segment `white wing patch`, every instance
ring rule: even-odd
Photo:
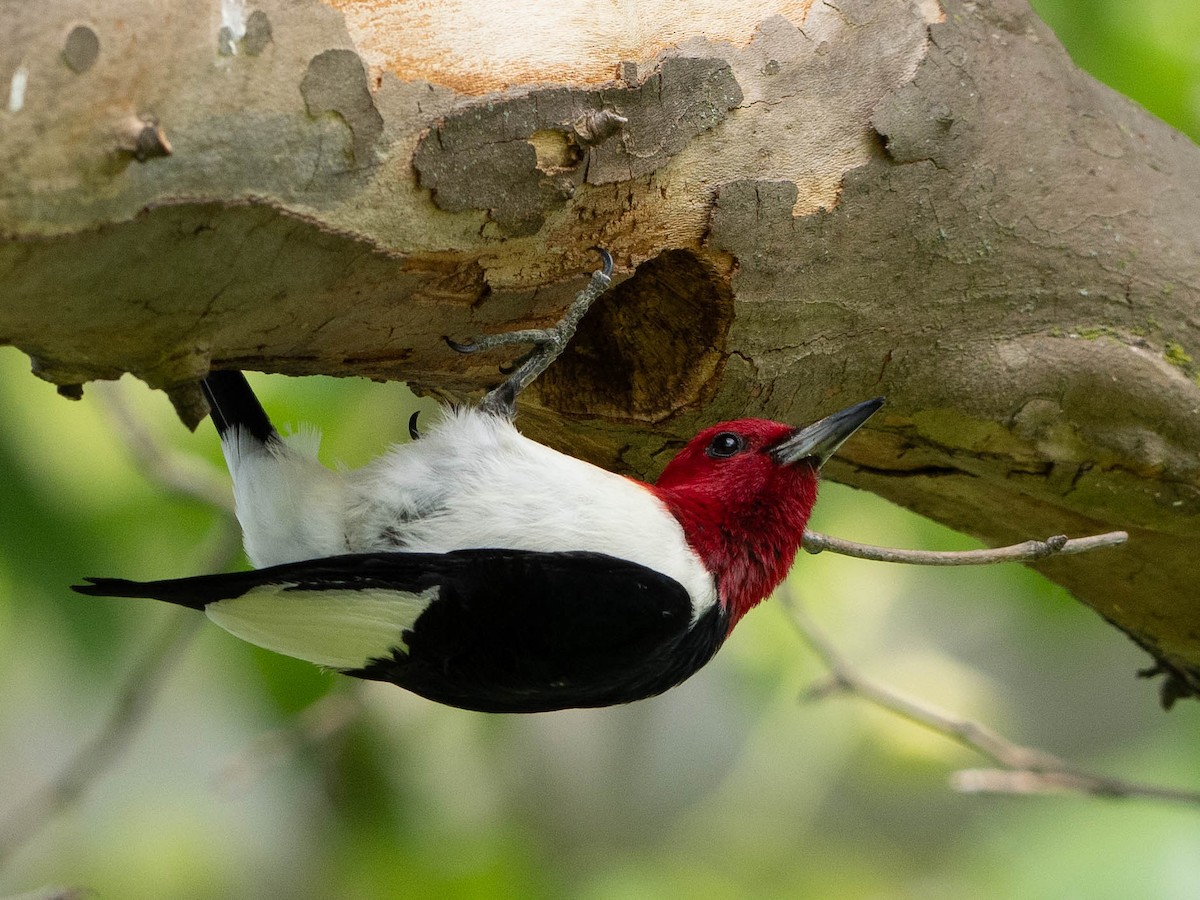
[[[288,585],[273,585],[255,589],[242,596],[209,603],[205,612],[214,623],[242,640],[273,651],[334,669],[359,669],[374,658],[391,656],[393,649],[408,650],[401,636],[439,594],[436,586],[419,593],[377,590],[284,590]]]

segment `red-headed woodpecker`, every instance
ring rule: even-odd
[[[92,595],[154,598],[204,611],[218,626],[249,642],[360,678],[392,682],[428,698],[462,708],[498,712],[529,712],[619,704],[658,694],[687,679],[711,658],[740,618],[778,586],[795,558],[817,492],[818,468],[883,403],[881,397],[860,403],[801,429],[757,418],[725,422],[701,432],[671,461],[653,486],[617,475],[523,437],[513,425],[516,395],[558,356],[586,309],[608,286],[612,259],[604,252],[605,264],[555,329],[495,336],[453,348],[465,351],[526,341],[538,348],[479,407],[451,409],[426,433],[357,471],[333,471],[318,463],[314,435],[280,438],[240,372],[213,372],[204,382],[231,475],[247,554],[256,570],[144,583],[98,578],[74,589]]]

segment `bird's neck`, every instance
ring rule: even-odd
[[[747,612],[769,596],[787,574],[798,551],[814,497],[792,504],[767,501],[734,506],[697,492],[668,488],[655,491],[680,523],[689,544],[716,578],[720,600],[728,612],[730,631]]]

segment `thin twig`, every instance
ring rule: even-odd
[[[1142,783],[1074,770],[1049,771],[1000,769],[967,769],[952,773],[950,786],[962,793],[992,793],[1025,795],[1063,793],[1081,793],[1099,797],[1122,798],[1137,797],[1187,803],[1200,803],[1200,792]]]
[[[197,632],[203,618],[189,611],[179,610],[156,640],[149,646],[122,685],[111,713],[93,738],[77,750],[56,776],[8,814],[0,828],[0,866],[55,818],[73,806],[79,799],[120,757],[136,733],[174,665],[181,657],[186,646]]]
[[[840,653],[820,630],[786,584],[779,589],[779,595],[801,637],[817,654],[830,673],[829,680],[805,692],[808,699],[822,698],[838,691],[855,695],[908,721],[941,735],[998,763],[999,769],[966,770],[953,774],[950,786],[964,793],[1009,793],[1032,794],[1071,792],[1110,798],[1138,797],[1200,804],[1200,791],[1171,788],[1107,776],[1083,770],[1052,754],[1015,743],[979,722],[954,715],[916,698],[907,697],[890,687],[866,678]]]
[[[56,776],[16,807],[0,822],[0,865],[39,833],[53,820],[75,805],[81,796],[119,761],[142,725],[171,671],[183,655],[204,619],[191,611],[179,610],[157,639],[147,647],[119,688],[114,706],[93,738],[77,750]],[[127,405],[118,390],[101,390],[105,404],[115,421],[115,431],[122,437],[132,457],[145,476],[173,492],[186,495],[210,504],[231,519],[233,509],[229,490],[216,477],[185,461],[182,455],[163,448]],[[236,556],[239,547],[238,534],[224,522],[216,524],[216,543],[207,555],[205,569],[218,570],[226,568]]]
[[[1052,555],[1069,555],[1124,544],[1129,536],[1123,530],[1070,540],[1064,535],[1055,535],[1043,541],[1031,540],[1005,547],[965,551],[931,551],[909,550],[862,544],[808,530],[804,535],[802,545],[805,551],[816,554],[827,551],[865,560],[935,566],[983,565],[1005,562],[1019,562],[1039,560]]]

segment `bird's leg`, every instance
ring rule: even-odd
[[[560,321],[554,326],[544,329],[528,329],[486,336],[464,344],[445,338],[447,344],[457,352],[469,353],[517,344],[534,344],[534,349],[520,360],[505,381],[486,395],[480,403],[481,410],[514,418],[516,410],[515,402],[518,395],[553,363],[565,348],[574,334],[579,323],[590,307],[609,287],[613,268],[613,259],[607,250],[596,248],[602,259],[602,268],[594,273],[589,283],[575,298]]]

